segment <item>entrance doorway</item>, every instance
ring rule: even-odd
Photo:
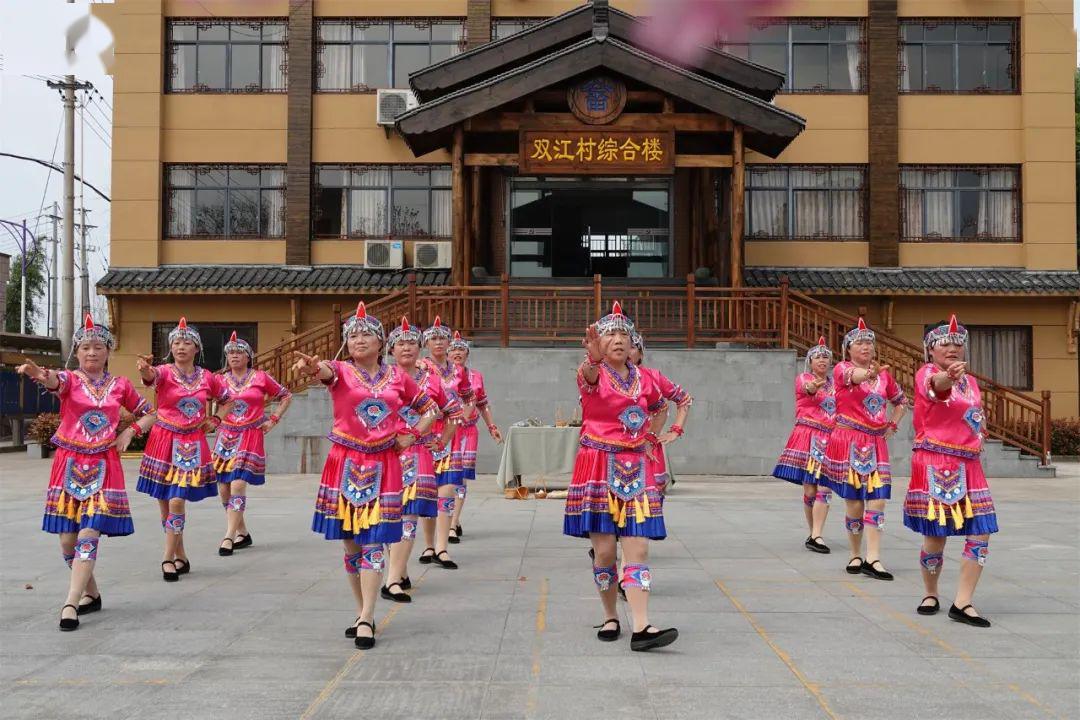
[[[510,185],[509,270],[511,276],[547,278],[590,277],[595,274],[617,278],[665,278],[671,276],[671,189],[669,180],[617,178],[599,180],[514,178]]]

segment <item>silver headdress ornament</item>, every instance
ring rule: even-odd
[[[73,349],[83,342],[90,340],[99,340],[111,350],[115,349],[117,343],[107,326],[95,324],[92,315],[87,313],[85,317],[84,325],[78,328],[73,335]]]
[[[832,359],[833,353],[826,343],[825,337],[821,336],[818,343],[808,350],[805,360],[805,371],[810,372],[811,361],[819,357],[824,357]]]
[[[380,321],[376,318],[367,314],[365,304],[362,300],[358,305],[355,314],[347,319],[343,324],[343,338],[346,340],[353,335],[362,334],[370,334],[379,338],[381,342],[386,342],[386,334]]]
[[[178,324],[168,335],[168,342],[171,348],[172,343],[177,339],[188,340],[194,343],[201,353],[203,346],[200,334],[196,328],[188,325],[185,317],[181,317]]]
[[[633,322],[623,314],[621,305],[618,301],[614,301],[611,313],[603,317],[597,321],[596,326],[597,334],[602,335],[609,334],[615,332],[624,332],[630,335],[634,334],[635,330]]]
[[[423,340],[425,343],[436,337],[442,337],[449,340],[452,334],[450,328],[443,325],[440,316],[436,316],[433,325],[424,331],[423,336]]]
[[[864,319],[859,317],[857,327],[846,334],[844,340],[844,349],[849,348],[854,342],[865,341],[876,342],[876,334],[866,326]]]
[[[645,351],[645,342],[643,337],[641,333],[634,331],[631,335],[631,342],[633,347],[639,350],[639,352],[644,353]]]
[[[962,346],[966,346],[968,339],[968,332],[964,326],[958,324],[955,314],[952,314],[948,323],[940,325],[926,333],[924,337],[924,359],[929,362],[929,350],[940,344],[952,344]]]
[[[468,353],[470,350],[470,343],[464,339],[458,331],[454,331],[453,338],[448,347],[449,350],[459,349],[464,350]]]
[[[388,350],[392,351],[396,343],[401,341],[414,342],[419,345],[422,340],[422,334],[420,330],[410,325],[406,316],[402,316],[401,324],[393,329],[389,335],[387,341]]]
[[[246,354],[251,359],[253,359],[254,353],[252,348],[249,343],[242,339],[238,338],[236,331],[233,331],[228,341],[224,347],[224,353],[238,352]]]

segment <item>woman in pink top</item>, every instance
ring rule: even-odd
[[[224,347],[227,367],[222,374],[228,388],[231,406],[219,416],[221,423],[212,455],[222,504],[226,511],[227,523],[226,534],[218,550],[219,556],[231,556],[235,550],[250,546],[253,540],[245,522],[247,499],[247,485],[264,485],[266,458],[264,436],[278,424],[291,403],[291,393],[266,372],[251,367],[254,355],[252,347],[234,332]],[[268,416],[266,411],[268,401],[278,403],[276,411]]]
[[[418,559],[421,564],[436,564],[446,569],[457,569],[458,565],[451,559],[447,551],[457,488],[462,482],[462,469],[453,467],[452,448],[448,447],[434,453],[436,482],[438,487],[438,518],[420,518],[427,546]],[[424,362],[428,369],[441,384],[446,395],[460,404],[463,416],[471,414],[474,406],[474,395],[469,380],[468,370],[449,361],[448,348],[452,333],[450,328],[442,324],[441,318],[437,316],[432,326],[425,330],[423,339],[430,356]],[[431,431],[441,436],[445,428],[445,420],[437,417]]]
[[[805,359],[805,370],[797,376],[794,383],[796,420],[794,428],[773,472],[773,476],[802,486],[804,512],[810,533],[803,545],[811,551],[826,554],[832,551],[823,541],[822,534],[828,512],[830,493],[823,477],[825,453],[830,434],[833,428],[836,406],[831,368],[832,352],[826,344],[825,338],[821,337],[818,344],[810,348]]]
[[[355,314],[344,323],[343,332],[349,360],[326,361],[299,353],[294,369],[319,380],[328,387],[333,407],[333,425],[328,437],[333,444],[323,469],[311,529],[328,540],[343,541],[345,571],[359,612],[355,622],[345,632],[363,650],[375,646],[374,608],[381,587],[385,545],[398,542],[402,535],[401,511],[402,469],[399,454],[428,432],[435,404],[407,373],[383,362],[384,329],[378,319],[368,315],[361,301]],[[399,413],[409,409],[422,416],[413,428],[401,424]]]
[[[836,426],[829,436],[825,464],[829,487],[846,501],[846,527],[848,531],[851,557],[846,569],[849,574],[864,574],[880,580],[893,580],[893,575],[886,570],[880,559],[880,547],[885,505],[891,493],[891,474],[887,441],[896,431],[906,407],[903,391],[888,372],[889,365],[879,365],[876,359],[875,335],[859,317],[858,326],[845,336],[844,345],[851,359],[837,364],[832,373],[836,403]],[[867,530],[865,562],[861,553],[864,526]],[[885,413],[890,402],[893,406],[891,418]]]
[[[403,478],[402,539],[390,547],[390,565],[381,593],[382,597],[398,602],[411,602],[411,598],[405,591],[412,587],[408,572],[408,558],[412,551],[416,534],[418,518],[434,518],[437,514],[438,487],[435,478],[433,452],[443,452],[451,441],[461,415],[459,402],[447,396],[442,385],[426,363],[419,363],[422,333],[403,317],[400,325],[391,332],[388,339],[388,347],[397,367],[410,376],[434,403],[433,412],[441,414],[446,420],[441,436],[429,432],[400,454]],[[416,428],[422,417],[409,407],[399,412],[399,420],[405,428]]]
[[[460,521],[467,493],[467,483],[475,478],[475,472],[479,434],[477,428],[478,421],[482,418],[493,441],[500,445],[502,441],[502,434],[494,421],[482,374],[474,369],[467,369],[468,379],[474,395],[473,410],[470,417],[464,419],[454,436],[451,457],[451,467],[460,467],[462,472],[462,482],[457,487],[457,495],[454,512],[452,516],[449,543],[459,543],[463,533]],[[470,354],[470,345],[456,330],[449,346],[448,356],[451,362],[460,367],[465,368]]]
[[[624,560],[621,582],[632,611],[633,628],[631,650],[643,651],[668,645],[678,639],[677,629],[658,630],[648,623],[648,593],[652,584],[648,559],[648,540],[666,537],[660,494],[648,455],[659,451],[649,439],[653,415],[663,407],[663,399],[655,382],[628,360],[634,326],[616,302],[611,313],[589,327],[583,343],[588,355],[578,369],[577,378],[582,409],[580,444],[565,505],[563,534],[590,539],[593,551],[593,576],[606,615],[597,636],[601,641],[615,641],[621,632],[616,609],[617,588],[621,580],[616,564],[616,540],[622,545]]]
[[[79,365],[77,370],[54,371],[42,368],[29,359],[15,369],[59,397],[61,424],[50,441],[57,448],[52,465],[42,525],[43,531],[59,535],[63,559],[72,571],[66,600],[61,612],[60,631],[72,631],[79,627],[79,616],[101,610],[101,594],[93,574],[100,536],[125,536],[134,532],[119,454],[153,422],[149,404],[141,398],[127,378],[110,375],[107,369],[109,354],[116,344],[108,328],[95,324],[88,313],[84,325],[75,332],[72,343]],[[117,434],[121,407],[133,414],[137,420],[129,428]]]
[[[989,487],[980,462],[983,438],[982,427],[984,417],[979,386],[975,378],[967,374],[964,353],[968,338],[966,329],[957,324],[955,314],[949,321],[928,327],[924,340],[928,361],[916,374],[914,422],[915,438],[911,466],[911,479],[904,505],[904,525],[924,536],[920,559],[926,594],[916,611],[931,616],[939,610],[938,585],[946,541],[949,536],[965,536],[958,588],[948,616],[954,620],[978,627],[989,627],[990,623],[973,609],[971,600],[988,554],[989,535],[998,531],[996,515]]]
[[[196,502],[217,495],[217,480],[205,432],[221,424],[210,408],[213,402],[223,403],[228,397],[224,378],[194,364],[197,355],[202,349],[201,338],[196,328],[189,326],[183,316],[168,337],[173,364],[151,366],[152,356],[139,357],[136,365],[145,385],[156,389],[157,421],[150,432],[140,467],[137,491],[148,494],[157,499],[165,536],[164,558],[161,564],[165,582],[175,582],[191,568],[182,537],[186,522],[186,501]]]

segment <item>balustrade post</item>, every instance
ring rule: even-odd
[[[500,275],[500,305],[501,317],[500,321],[501,341],[501,346],[505,348],[509,346],[510,337],[509,326],[509,304],[510,300],[508,276],[505,272]]]
[[[408,296],[407,307],[407,315],[412,323],[418,323],[420,322],[416,315],[417,311],[417,303],[416,276],[415,272],[409,272],[407,276],[407,292]]]
[[[692,349],[696,343],[696,277],[693,273],[687,274],[686,299],[686,320],[687,326],[686,335],[687,347]]]
[[[333,349],[335,350],[341,346],[342,340],[341,334],[342,330],[341,313],[341,306],[338,304],[333,304],[332,308],[333,318],[333,331],[334,345]]]
[[[595,320],[599,320],[604,314],[601,307],[602,301],[602,276],[599,274],[594,274],[593,279],[594,310]]]
[[[1044,465],[1049,465],[1051,461],[1051,393],[1047,390],[1042,390],[1042,461]]]
[[[789,345],[789,329],[788,324],[789,302],[789,277],[785,275],[781,277],[780,284],[779,335],[781,349],[788,349]]]

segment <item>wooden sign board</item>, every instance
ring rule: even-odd
[[[537,131],[521,131],[520,136],[520,153],[519,166],[521,174],[549,175],[562,174],[585,175],[609,175],[614,174],[643,175],[672,173],[675,165],[674,133],[670,131],[619,131],[596,128],[585,128],[581,130]]]

